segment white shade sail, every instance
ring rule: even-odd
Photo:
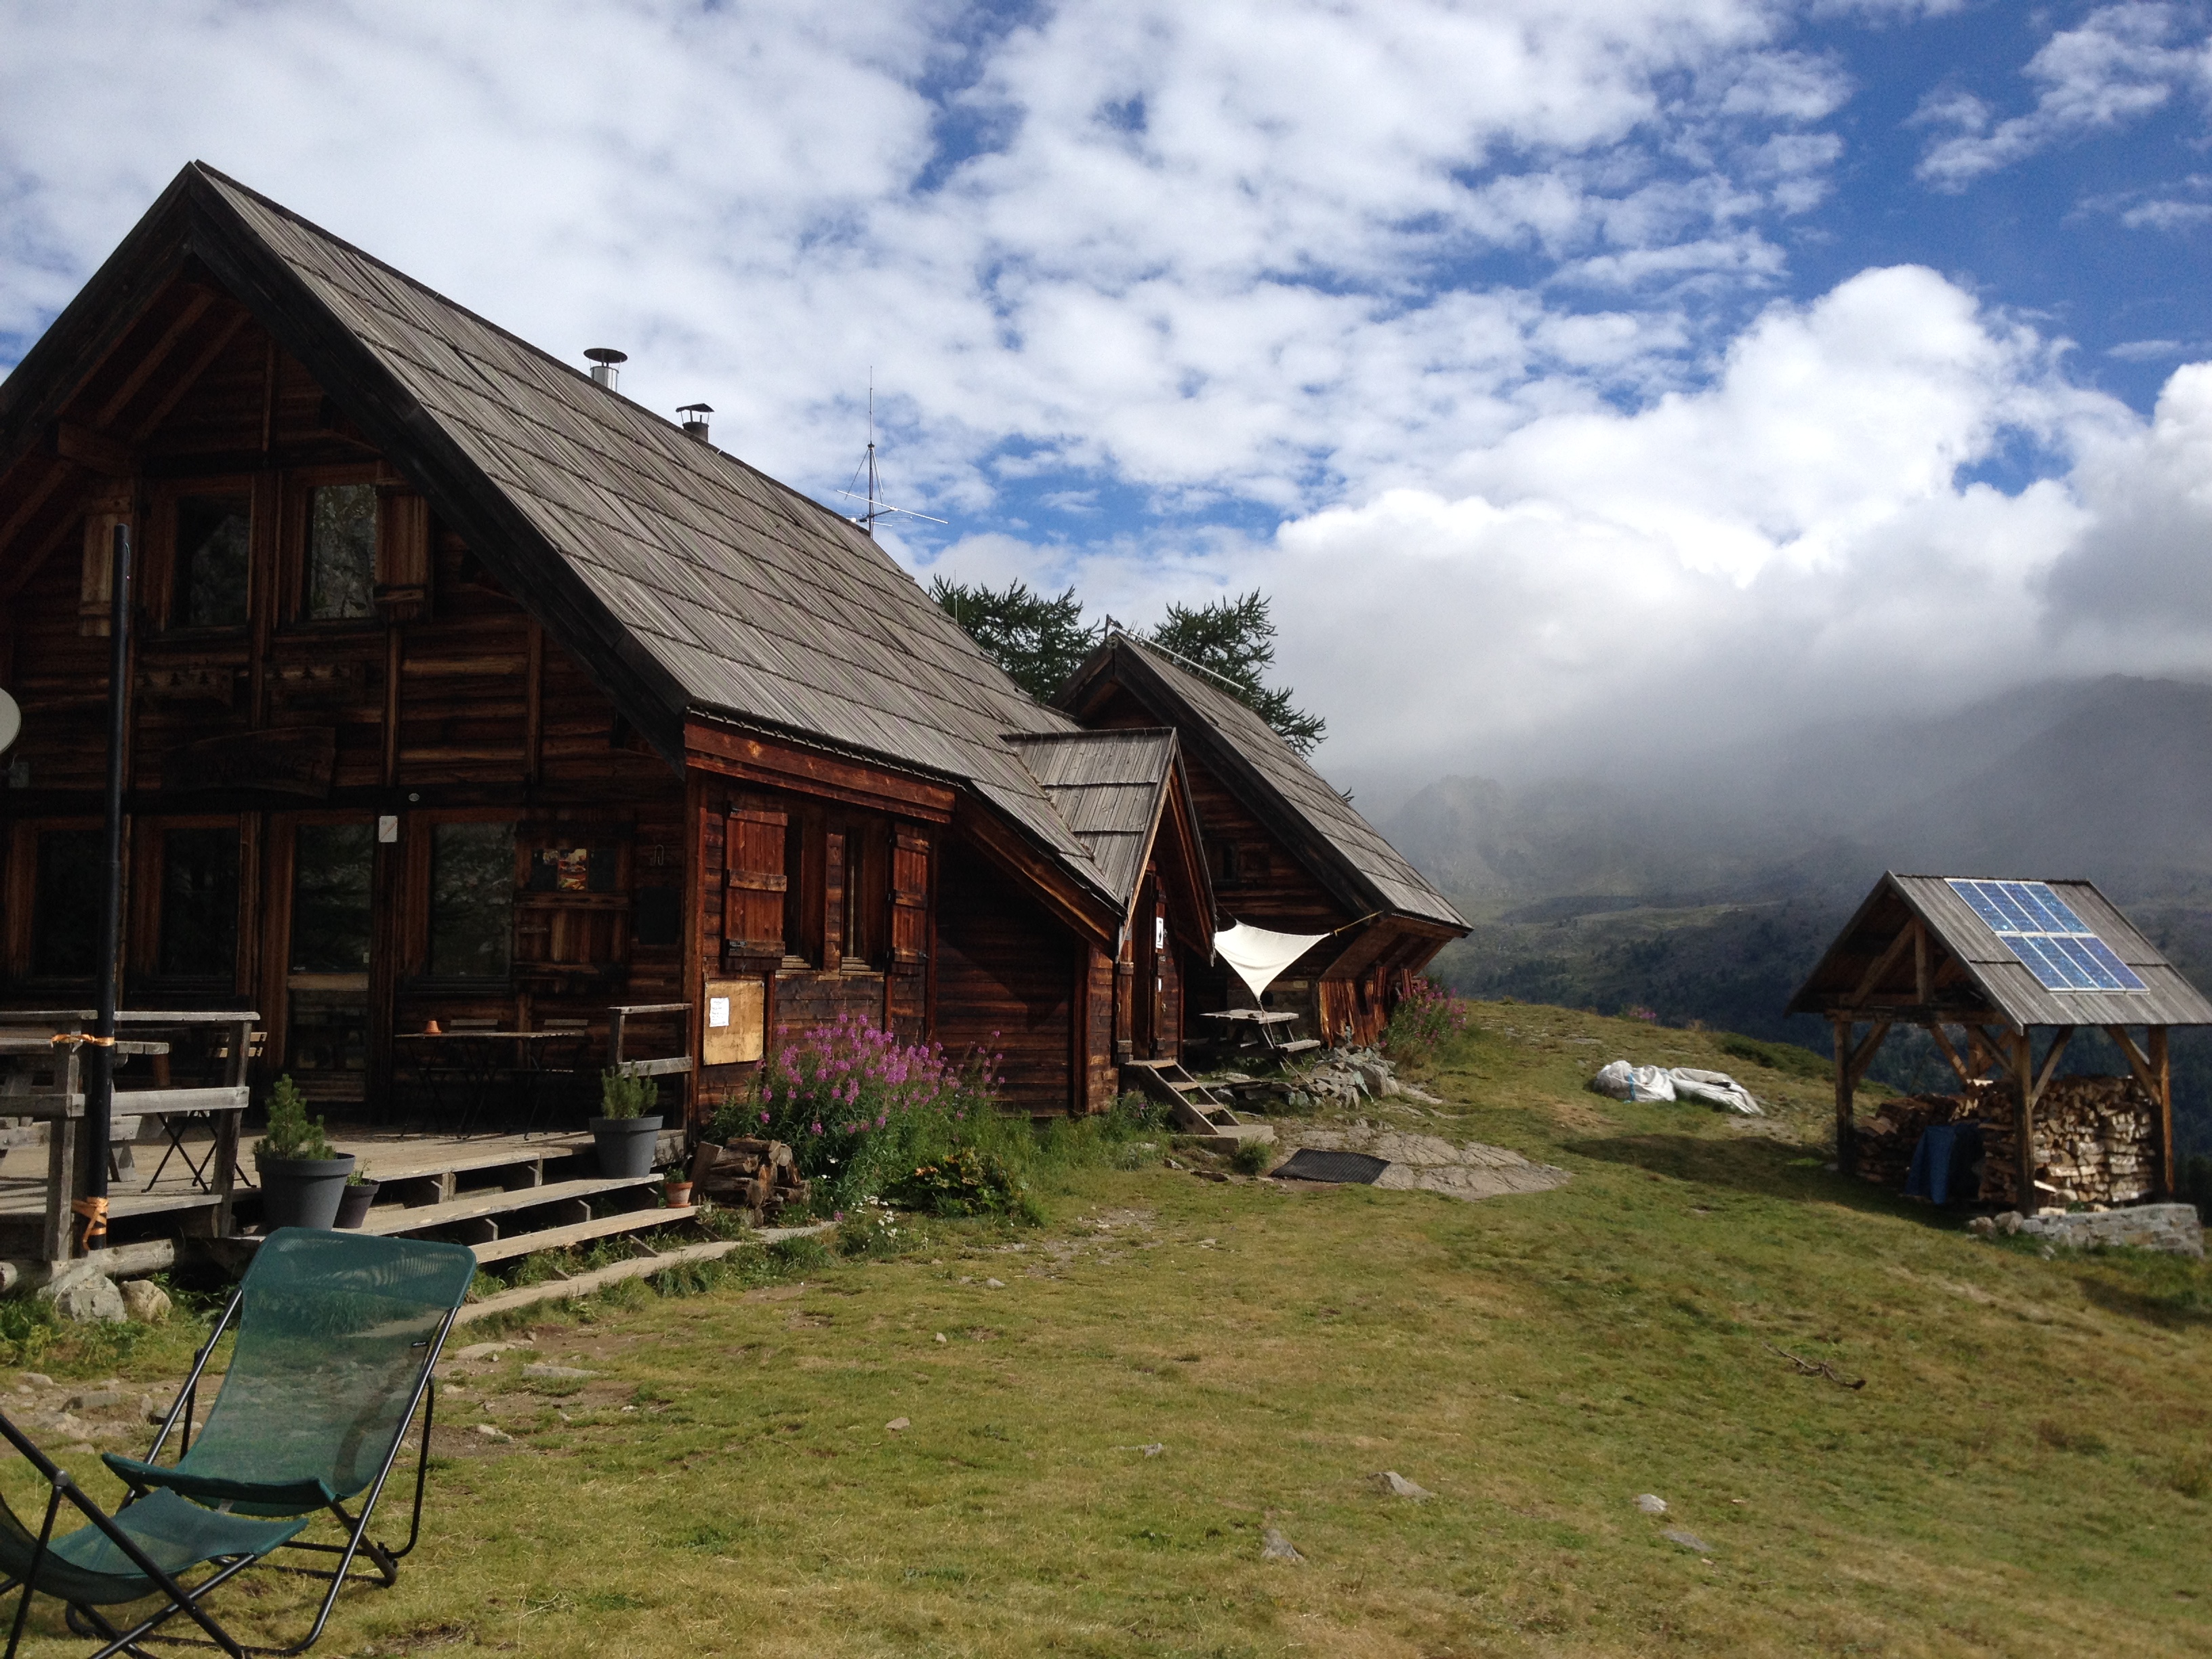
[[[1261,996],[1278,975],[1328,934],[1301,935],[1277,933],[1241,923],[1214,934],[1215,949],[1251,989],[1255,998]]]

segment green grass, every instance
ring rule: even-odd
[[[393,1591],[351,1594],[325,1641],[329,1653],[912,1655],[2186,1654],[2212,1650],[2212,1275],[2200,1264],[2119,1255],[2081,1258],[1972,1240],[1953,1221],[1824,1172],[1825,1079],[1723,1058],[1718,1037],[1499,1003],[1439,1058],[1432,1086],[1452,1103],[1404,1126],[1506,1146],[1572,1171],[1562,1190],[1479,1204],[1365,1188],[1309,1194],[1064,1157],[1034,1178],[1046,1225],[926,1222],[919,1248],[894,1260],[745,1256],[726,1274],[622,1292],[531,1323],[536,1348],[502,1356],[444,1399],[427,1539]],[[1735,1069],[1775,1110],[1761,1121],[1590,1096],[1580,1082],[1614,1056]],[[225,1593],[247,1624],[301,1603],[295,1583],[266,1577]],[[599,1372],[567,1394],[525,1382],[532,1357]],[[1391,1468],[1436,1494],[1420,1505],[1377,1493],[1368,1478]],[[1261,1559],[1269,1527],[1307,1557],[1298,1566]],[[42,1609],[36,1653],[79,1652]],[[1669,1526],[1702,1537],[1709,1556],[1665,1540]],[[1865,1387],[1802,1375],[1790,1354]],[[1670,1504],[1663,1520],[1632,1506],[1648,1491]]]

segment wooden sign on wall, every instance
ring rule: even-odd
[[[708,1066],[757,1061],[764,1055],[766,983],[760,978],[707,980],[704,989],[702,1064]]]

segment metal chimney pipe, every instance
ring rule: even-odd
[[[682,426],[686,435],[702,444],[708,443],[709,430],[707,416],[714,412],[711,406],[702,402],[680,407],[678,412],[684,417]]]
[[[611,391],[617,390],[618,377],[617,365],[628,361],[627,354],[617,349],[601,347],[586,349],[583,355],[595,365],[590,371],[591,377],[595,382]]]

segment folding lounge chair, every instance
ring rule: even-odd
[[[0,1431],[50,1487],[42,1522],[35,1534],[0,1499],[0,1595],[20,1586],[21,1591],[5,1650],[5,1659],[15,1659],[34,1592],[52,1595],[68,1604],[73,1629],[88,1627],[106,1639],[95,1659],[125,1650],[136,1651],[140,1640],[174,1640],[151,1632],[181,1612],[219,1646],[234,1657],[246,1652],[199,1604],[210,1590],[287,1541],[307,1524],[307,1520],[257,1521],[202,1508],[172,1492],[158,1492],[111,1517],[95,1504],[10,1421],[0,1415]],[[99,1610],[157,1595],[167,1598],[161,1610],[120,1632]],[[85,1518],[86,1524],[55,1537],[64,1499]],[[188,1588],[180,1578],[204,1563],[217,1569]]]
[[[301,1653],[319,1637],[358,1553],[367,1555],[386,1587],[397,1582],[398,1559],[413,1549],[419,1534],[434,1407],[434,1368],[475,1269],[474,1253],[457,1244],[288,1227],[264,1240],[143,1461],[107,1454],[104,1462],[149,1504],[177,1497],[245,1517],[310,1517],[326,1511],[339,1523],[343,1542],[281,1540],[291,1548],[338,1555],[335,1571],[290,1568],[331,1581],[312,1630],[285,1654]],[[368,1528],[418,1407],[422,1416],[412,1514],[407,1541],[396,1548],[371,1540]],[[197,1437],[191,1430],[198,1385],[218,1340],[235,1322],[236,1341],[221,1392]],[[173,1431],[182,1431],[175,1463],[157,1462]]]

